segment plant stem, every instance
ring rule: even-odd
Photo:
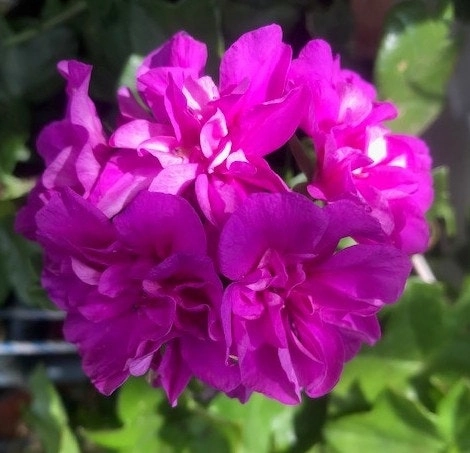
[[[411,257],[413,266],[415,271],[418,275],[425,283],[432,284],[436,282],[437,280],[435,276],[424,255],[420,254],[416,254]]]
[[[305,175],[308,181],[310,182],[313,176],[314,170],[314,165],[312,161],[308,156],[302,144],[295,134],[288,142],[289,148],[299,168]]]
[[[44,22],[34,29],[30,29],[14,35],[4,40],[3,45],[6,47],[20,44],[32,39],[41,32],[50,29],[67,21],[83,12],[87,9],[87,5],[85,1],[79,1],[71,5],[71,7]]]

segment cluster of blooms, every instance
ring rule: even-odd
[[[67,313],[64,328],[66,338],[78,346],[86,373],[101,392],[109,395],[131,375],[149,374],[154,385],[163,387],[173,405],[192,377],[244,402],[256,391],[290,405],[300,402],[302,391],[313,398],[329,392],[338,381],[344,362],[354,357],[363,342],[373,344],[380,337],[377,310],[399,298],[410,270],[409,254],[425,251],[429,235],[424,215],[431,202],[430,159],[426,146],[418,138],[393,134],[382,123],[397,115],[392,104],[377,101],[374,88],[354,73],[344,70],[326,42],[313,39],[294,60],[290,46],[282,42],[281,28],[274,24],[245,34],[226,51],[222,59],[218,85],[203,73],[207,47],[182,31],[145,58],[136,73],[136,93],[125,86],[118,91],[119,118],[113,134],[107,137],[88,93],[91,67],[76,61],[63,61],[57,67],[67,82],[68,104],[65,118],[47,125],[36,143],[47,167],[17,218],[17,230],[43,246],[45,259],[42,281],[52,300]],[[270,167],[264,157],[287,143],[296,132],[311,137],[316,155],[316,169],[304,194],[294,192]],[[342,238],[352,239],[350,247],[339,247]]]

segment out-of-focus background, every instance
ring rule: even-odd
[[[463,0],[0,0],[0,452],[72,453],[77,452],[356,452],[470,452],[470,252],[468,216],[470,201],[470,2]],[[428,216],[433,228],[433,240],[426,258],[438,281],[430,284],[412,277],[402,300],[382,315],[383,339],[375,348],[366,348],[347,366],[338,387],[329,395],[291,408],[255,395],[246,406],[193,384],[175,409],[169,407],[162,393],[140,380],[131,380],[111,397],[100,396],[84,377],[74,348],[62,340],[60,312],[55,310],[40,286],[41,254],[37,247],[13,233],[13,218],[44,166],[35,151],[35,141],[42,126],[63,116],[65,104],[64,85],[55,68],[59,59],[77,59],[94,65],[91,94],[107,127],[112,128],[116,108],[115,93],[118,86],[129,82],[136,56],[143,56],[181,28],[207,44],[210,56],[207,71],[216,78],[220,53],[244,32],[275,21],[283,27],[285,39],[297,51],[312,37],[326,38],[341,57],[342,64],[376,84],[380,97],[397,103],[402,116],[390,125],[395,131],[423,135],[433,155],[436,200]]]

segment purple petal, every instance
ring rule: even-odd
[[[139,149],[142,143],[157,136],[165,135],[171,135],[172,131],[170,127],[142,119],[138,119],[127,123],[118,128],[110,138],[109,142],[111,146],[122,148]]]
[[[120,150],[114,154],[114,156],[108,160],[101,173],[89,197],[90,202],[96,205],[104,214],[110,218],[122,210],[122,208],[130,202],[139,191],[148,188],[152,181],[161,169],[159,163],[151,156],[147,154],[143,155],[135,154],[126,150]]]
[[[106,252],[116,239],[114,230],[109,220],[102,212],[69,189],[66,188],[60,192],[54,194],[46,206],[37,213],[36,218],[38,229],[38,241],[48,250],[58,250],[62,253],[86,253],[95,250],[105,256]]]
[[[67,340],[77,345],[81,356],[83,369],[100,392],[109,395],[127,379],[131,373],[128,364],[133,359],[138,360],[148,355],[147,350],[138,356],[139,343],[153,338],[152,327],[139,312],[130,312],[123,315],[100,322],[92,322],[75,313],[69,313],[64,324],[64,333]],[[153,349],[157,350],[159,346],[157,343]]]
[[[206,248],[206,242],[205,233],[201,222],[195,211],[188,202],[179,196],[153,192],[141,191],[122,212],[115,217],[114,224],[123,242],[134,251],[147,255],[154,254],[161,259],[165,258],[174,253],[181,252],[186,253],[205,254]]]
[[[245,34],[238,39],[224,54],[220,68],[220,91],[224,92],[248,84],[246,93],[248,105],[254,105],[262,102],[280,97],[284,90],[287,71],[290,64],[292,52],[290,47],[282,42],[282,29],[277,25],[269,25]]]
[[[245,113],[241,114],[235,128],[231,128],[230,134],[233,141],[233,148],[243,150],[247,156],[255,155],[261,157],[279,148],[286,143],[296,130],[304,114],[305,108],[305,93],[300,87],[289,92],[285,97],[261,104],[257,105]]]
[[[364,300],[377,300],[387,303],[396,301],[403,291],[408,276],[411,270],[411,264],[409,258],[403,253],[394,247],[377,244],[372,245],[360,244],[339,251],[322,264],[316,266],[312,278],[337,289],[355,299]]]
[[[299,383],[305,390],[308,395],[313,398],[322,396],[329,392],[337,383],[343,368],[344,358],[344,349],[342,340],[336,329],[322,323],[318,320],[301,319],[297,318],[294,323],[299,332],[299,336],[292,335],[292,344],[289,348],[294,366],[296,375],[298,377]]]
[[[162,387],[167,395],[170,404],[174,407],[176,406],[178,397],[179,397],[189,382],[192,376],[191,371],[181,353],[179,342],[175,340],[167,344],[163,356],[158,366],[155,370],[156,374],[154,385]]]
[[[242,205],[227,221],[221,233],[219,249],[219,256],[221,271],[227,277],[233,280],[238,280],[251,271],[258,263],[264,253],[271,248],[282,254],[298,254],[313,253],[317,243],[321,238],[327,227],[327,219],[324,212],[311,201],[302,195],[294,193],[268,194],[252,194]]]
[[[239,389],[241,382],[239,366],[235,363],[226,363],[226,351],[224,342],[203,341],[186,336],[181,339],[181,349],[186,362],[194,375],[199,379],[217,389],[226,393],[238,392],[237,397],[243,399],[243,392]]]
[[[267,346],[258,348],[252,351],[248,351],[244,356],[239,358],[242,383],[247,387],[279,401],[284,404],[298,404],[301,398],[300,393],[301,389],[297,380],[288,350],[280,350]]]
[[[60,73],[67,81],[68,106],[67,111],[67,117],[71,123],[83,127],[88,131],[90,143],[94,146],[105,142],[102,126],[94,105],[88,95],[88,91],[91,75],[92,67],[77,61],[71,60],[59,62],[58,67]]]
[[[150,184],[149,191],[154,192],[159,192],[171,194],[181,194],[186,188],[190,184],[194,181],[201,170],[199,164],[194,163],[185,163],[187,164],[171,165],[160,171]]]
[[[161,46],[146,56],[137,72],[138,77],[151,69],[164,67],[189,68],[193,70],[196,75],[199,75],[204,68],[207,58],[207,50],[205,44],[196,40],[184,31],[180,31]]]

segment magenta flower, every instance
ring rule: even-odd
[[[380,332],[375,314],[383,304],[395,301],[402,291],[410,269],[409,259],[394,247],[380,244],[356,245],[336,252],[339,240],[344,237],[366,235],[372,240],[380,238],[381,232],[378,224],[353,203],[345,201],[331,204],[322,209],[300,194],[252,194],[228,220],[222,231],[219,247],[220,269],[231,282],[225,291],[222,304],[222,316],[229,360],[239,364],[242,385],[285,403],[294,404],[300,401],[302,389],[311,397],[321,396],[331,390],[339,378],[344,362],[356,353],[361,342],[373,343],[379,338]]]
[[[311,97],[309,110],[302,122],[303,129],[312,137],[317,159],[316,171],[308,191],[314,198],[329,202],[344,199],[350,199],[364,206],[379,222],[393,244],[410,254],[423,252],[428,248],[429,232],[425,214],[432,201],[431,159],[426,145],[419,138],[393,134],[382,125],[383,121],[393,119],[396,115],[395,109],[390,103],[378,102],[374,88],[353,72],[340,69],[339,58],[333,58],[329,45],[323,41],[315,40],[309,42],[293,62],[290,72],[291,83],[307,86]]]
[[[112,136],[110,142],[112,146],[134,151],[136,159],[146,155],[154,158],[154,176],[148,190],[183,195],[196,200],[208,220],[215,225],[220,225],[248,194],[256,192],[279,192],[287,190],[285,184],[267,165],[263,157],[283,145],[296,130],[305,106],[301,86],[286,90],[287,73],[291,60],[291,48],[282,42],[282,33],[279,26],[273,25],[245,34],[227,50],[221,61],[219,87],[207,76],[202,75],[207,56],[206,47],[183,32],[179,33],[145,59],[137,73],[137,85],[142,99],[149,111],[138,106],[128,89],[120,90],[120,103],[122,110],[121,125]]]
[[[115,390],[129,375],[141,375],[153,367],[170,400],[174,403],[192,375],[193,343],[212,351],[214,366],[217,366],[217,350],[220,356],[219,362],[225,367],[223,343],[203,345],[221,340],[222,334],[219,317],[222,286],[211,261],[206,255],[205,233],[199,218],[187,201],[177,196],[143,191],[132,200],[123,211],[111,220],[91,204],[68,189],[54,194],[46,206],[37,213],[38,241],[46,251],[47,260],[43,278],[43,284],[56,304],[68,312],[65,327],[66,338],[77,345],[82,356],[84,369],[101,392],[108,394]],[[234,390],[237,386],[236,375],[228,369],[226,379]],[[178,369],[178,380],[167,377]],[[179,361],[182,365],[178,368],[167,365]],[[160,351],[164,344],[167,352]],[[212,370],[209,362],[206,369]]]
[[[118,92],[118,125],[107,138],[88,92],[92,68],[76,61],[60,62],[59,69],[67,82],[68,105],[65,118],[46,127],[38,139],[38,148],[47,168],[17,219],[17,229],[44,248],[43,286],[57,306],[66,311],[65,337],[78,346],[86,372],[100,392],[110,394],[130,376],[148,373],[154,385],[163,387],[173,406],[192,377],[244,402],[256,391],[287,404],[299,403],[302,391],[313,398],[329,392],[340,377],[344,362],[353,358],[363,343],[373,344],[380,337],[377,310],[399,298],[410,270],[409,254],[425,250],[429,236],[424,214],[432,200],[429,151],[420,139],[393,134],[381,124],[396,114],[393,104],[377,102],[374,88],[354,73],[343,70],[324,41],[312,40],[292,62],[292,49],[282,42],[281,28],[274,24],[242,35],[222,56],[218,84],[203,73],[207,58],[206,46],[181,31],[145,58],[136,73],[137,94],[124,86]],[[313,139],[317,168],[307,188],[314,200],[291,191],[264,158],[285,145],[299,127]],[[342,249],[338,245],[343,238],[353,238],[355,245]]]
[[[47,201],[56,188],[70,187],[77,193],[85,196],[89,194],[99,175],[102,163],[110,156],[111,149],[107,145],[107,140],[103,133],[102,126],[93,103],[88,95],[88,90],[92,67],[75,61],[64,61],[58,64],[59,73],[66,79],[68,100],[66,114],[63,120],[53,122],[44,128],[37,141],[37,149],[45,163],[45,170],[39,182],[30,194],[27,205],[19,212],[16,222],[17,229],[30,239],[34,241],[36,235],[34,217],[36,213]]]

